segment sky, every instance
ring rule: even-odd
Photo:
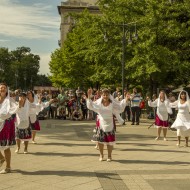
[[[57,6],[61,5],[61,1],[62,2],[67,0],[0,0],[0,47],[5,47],[9,49],[9,51],[16,50],[17,47],[25,46],[30,48],[32,53],[41,57],[39,74],[50,74],[49,68],[48,64],[50,60],[51,53],[55,51],[55,49],[59,48],[58,43],[59,38],[60,40],[60,16],[58,12]]]

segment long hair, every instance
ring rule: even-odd
[[[185,90],[184,92],[183,90],[180,94],[180,100],[181,98],[182,100],[181,95],[185,95],[185,101],[187,101],[187,98]]]
[[[32,90],[27,91],[31,93],[33,98],[34,98],[34,94]]]
[[[164,95],[164,101],[166,98],[166,94],[164,90],[161,90],[159,94],[159,98],[160,98],[160,94],[163,93]]]
[[[2,85],[6,86],[7,89],[6,96],[8,95],[8,86],[5,82],[1,82],[0,85],[1,86]]]

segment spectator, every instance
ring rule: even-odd
[[[83,116],[84,117],[82,118],[86,120],[88,115],[88,110],[86,101],[86,97],[85,99],[86,95],[84,93],[80,101],[81,108]]]
[[[80,88],[79,86],[78,88],[75,93],[76,93],[77,101],[77,105],[80,105],[80,100],[82,96],[83,93],[81,89]]]
[[[137,126],[138,124],[139,126],[139,120],[140,106],[139,108],[140,104],[142,98],[140,94],[136,92],[138,91],[136,90],[138,89],[134,88],[130,98],[131,99],[131,103],[132,119],[132,124],[130,125],[134,125],[135,121]]]
[[[72,120],[77,121],[81,121],[82,119],[82,113],[78,105],[77,105],[75,109],[72,114]]]
[[[52,102],[50,106],[51,116],[52,120],[53,119],[57,118],[57,114],[58,100],[55,93],[54,95],[53,93],[51,101]]]
[[[117,86],[115,93],[114,91],[112,95],[114,99],[117,97],[118,92],[120,92],[119,88]]]
[[[169,97],[168,98],[170,103],[172,103],[176,101],[176,98],[172,93],[171,91],[169,94]],[[172,114],[169,116],[171,119],[175,119],[176,113],[176,108],[172,108]]]

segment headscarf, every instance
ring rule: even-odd
[[[29,102],[27,98],[26,99],[24,105],[24,107],[23,107],[18,111],[17,116],[16,125],[19,129],[23,129],[28,128],[29,120]]]
[[[157,114],[160,119],[164,121],[168,119],[168,115],[166,116],[161,115],[160,110],[161,101],[160,100],[160,94],[162,93],[160,93],[158,98],[157,107]],[[164,98],[164,103],[166,107],[167,111],[168,114],[172,114],[172,110],[170,106],[169,107],[169,102],[165,93],[164,91],[165,98],[164,96],[165,100]]]
[[[9,114],[10,114],[10,116],[15,113],[18,108],[18,105],[16,103],[10,104],[14,101],[11,101],[10,92],[9,93],[9,89],[7,86],[8,92],[8,93],[6,97],[2,103],[0,110],[0,118],[3,119]]]
[[[3,102],[2,103],[0,109],[0,132],[3,129],[5,120],[11,117],[12,114],[16,113],[16,112],[18,109],[18,104],[16,102],[15,103],[13,99],[11,102],[10,91],[9,93],[9,89],[7,86],[7,95]]]
[[[125,107],[125,105],[121,107],[121,102],[115,99],[114,98],[110,93],[109,98],[113,104],[119,105],[117,107],[120,109],[114,109],[113,107],[113,111],[114,115],[117,114],[122,113],[124,111]],[[101,105],[103,97],[102,96],[97,100],[94,102],[98,105]]]
[[[125,105],[123,106],[121,106],[120,102],[121,104],[121,102],[115,99],[114,98],[110,93],[109,98],[113,104],[119,105],[118,106],[117,105],[118,109],[114,109],[113,107],[113,115],[115,115],[119,123],[122,124],[124,123],[124,121],[120,116],[120,112],[121,114],[124,110],[125,109]],[[102,98],[102,95],[99,99],[94,102],[95,103],[98,105],[101,105],[102,103],[103,96]]]

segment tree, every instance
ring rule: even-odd
[[[138,85],[142,85],[144,89],[148,89],[155,92],[158,87],[163,87],[169,85],[187,84],[189,80],[190,69],[189,65],[190,57],[190,50],[189,46],[190,42],[189,23],[190,19],[189,0],[179,1],[173,1],[172,5],[170,1],[164,0],[99,0],[99,5],[102,15],[100,16],[94,16],[85,11],[81,14],[71,14],[75,21],[75,25],[73,26],[71,31],[68,35],[63,47],[54,53],[50,65],[52,76],[51,80],[59,85],[74,86],[82,84],[85,78],[85,83],[92,86],[99,85],[121,84],[121,61],[122,49],[121,51],[122,28],[118,27],[121,23],[129,23],[127,27],[128,31],[127,36],[133,29],[131,23],[136,21],[139,36],[139,40],[127,45],[125,51],[126,55],[125,72],[126,73],[125,80],[129,87]],[[108,42],[103,41],[105,33],[108,37]]]
[[[17,87],[27,90],[24,88],[31,88],[31,82],[32,80],[34,84],[37,80],[37,74],[39,70],[39,63],[40,57],[37,55],[32,54],[30,48],[26,47],[18,47],[16,50],[10,51],[6,48],[0,48],[0,52],[1,76],[1,80],[6,82],[12,89],[19,88]]]

